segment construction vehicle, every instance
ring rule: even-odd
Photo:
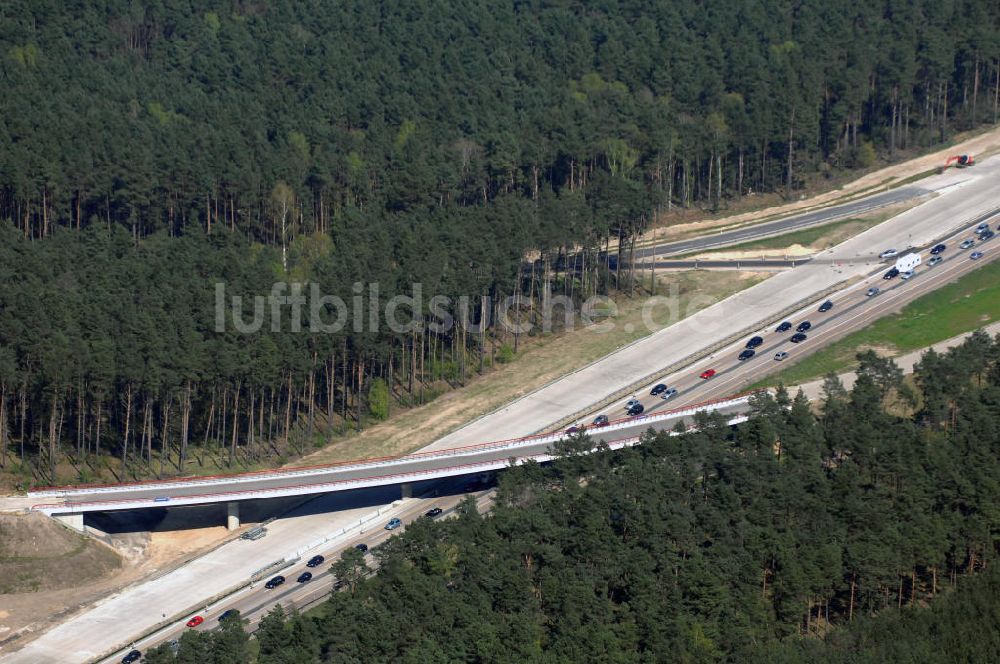
[[[953,164],[958,168],[970,167],[974,165],[974,155],[954,155],[947,158],[945,165],[940,170],[942,172]]]

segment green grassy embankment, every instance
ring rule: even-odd
[[[901,312],[885,317],[807,357],[786,369],[763,380],[755,386],[769,386],[778,384],[795,385],[819,378],[829,373],[840,373],[850,370],[856,363],[855,356],[861,349],[876,348],[896,356],[926,347],[966,332],[973,330],[1000,319],[1000,261],[994,261],[964,276],[958,280],[923,296],[904,307]]]

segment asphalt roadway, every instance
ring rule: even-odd
[[[773,221],[748,225],[744,227],[709,235],[636,249],[634,256],[636,261],[653,256],[680,255],[720,248],[828,223],[837,220],[865,214],[877,209],[903,202],[931,193],[932,189],[921,186],[904,186],[838,205],[781,218]]]
[[[1000,177],[1000,158],[989,158],[972,169],[954,170],[930,178],[920,184],[938,195],[819,254],[807,264],[777,274],[722,301],[711,304],[665,328],[651,334],[471,422],[431,444],[424,450],[439,450],[487,441],[523,436],[548,429],[568,415],[588,412],[588,408],[650,375],[651,371],[680,363],[741,331],[761,327],[793,305],[841,284],[865,278],[882,264],[877,255],[887,248],[923,247],[967,227],[973,220],[1000,207],[1000,193],[995,185]],[[649,305],[671,307],[670,298],[650,298]],[[712,393],[727,394],[718,380]],[[598,327],[586,332],[600,334]]]
[[[821,254],[829,263],[792,269],[708,308],[549,385],[441,439],[427,449],[438,449],[524,435],[546,428],[554,420],[601,400],[603,396],[648,374],[656,366],[666,366],[733,333],[738,328],[749,327],[811,294],[848,279],[866,278],[886,291],[869,300],[862,295],[868,283],[858,283],[834,299],[834,309],[822,316],[810,305],[795,321],[807,314],[813,325],[803,346],[793,346],[786,335],[763,334],[765,341],[753,359],[741,364],[735,359],[742,341],[675,375],[661,378],[681,390],[676,400],[664,405],[644,394],[643,398],[653,411],[734,392],[766,373],[761,367],[779,365],[769,358],[781,348],[799,354],[862,326],[922,293],[957,277],[975,266],[966,252],[959,253],[951,241],[942,265],[919,268],[915,278],[904,284],[867,276],[878,267],[877,254],[887,247],[923,246],[966,227],[978,216],[1000,205],[995,187],[1000,161],[991,158],[970,169],[946,173],[922,183],[940,195]],[[311,543],[316,537],[379,507],[385,517],[423,513],[413,498],[387,509],[391,489],[383,489],[383,496],[355,506],[345,503],[358,493],[324,495],[270,525],[268,537],[259,541],[230,543],[173,571],[107,598],[95,607],[54,628],[1,661],[19,664],[40,664],[87,661],[157,624],[161,619],[187,610],[247,577],[252,569]],[[703,382],[696,376],[707,367],[719,372],[711,379]],[[981,264],[993,259],[999,249],[987,244]],[[606,409],[609,415],[624,414],[619,404]],[[331,546],[332,553],[350,544],[350,540]]]
[[[899,310],[907,303],[968,273],[1000,257],[1000,236],[965,250],[958,248],[962,240],[974,238],[973,228],[980,222],[989,220],[994,229],[1000,221],[1000,212],[974,219],[968,228],[942,241],[948,246],[941,255],[942,261],[934,266],[927,265],[929,250],[922,251],[922,263],[909,281],[897,277],[888,281],[882,278],[896,260],[888,261],[867,278],[828,298],[834,305],[829,311],[819,312],[820,300],[788,317],[792,329],[780,333],[772,326],[756,330],[706,359],[679,372],[657,378],[642,390],[603,409],[593,411],[580,419],[581,425],[590,422],[600,414],[615,419],[621,416],[630,397],[643,404],[645,414],[682,407],[723,394],[737,393],[787,365],[814,352],[854,331],[866,327],[877,319]],[[764,340],[750,359],[742,361],[737,358],[752,336],[760,336]],[[668,401],[650,394],[653,386],[661,383],[678,391]],[[811,323],[804,341],[795,344],[789,341],[802,321]],[[707,369],[717,372],[710,378],[699,378]],[[868,296],[867,290],[872,287],[879,288],[879,294]],[[983,254],[978,260],[971,260],[970,255],[977,251]],[[776,353],[788,353],[783,360],[775,360]]]
[[[229,494],[235,491],[267,491],[291,486],[304,487],[371,478],[384,482],[382,476],[388,473],[399,475],[459,466],[468,466],[493,462],[506,462],[514,453],[509,447],[488,447],[480,450],[472,449],[460,457],[444,456],[439,454],[413,455],[394,460],[390,471],[380,464],[365,461],[315,469],[296,474],[285,473],[272,475],[262,474],[235,476],[233,482],[219,489],[218,503],[240,498]],[[171,507],[170,499],[195,496],[204,497],[213,494],[214,486],[196,479],[188,482],[166,482],[108,486],[99,493],[78,494],[69,499],[38,497],[37,503],[57,503],[72,509],[79,501],[87,504],[75,509],[101,511],[107,509],[101,505],[113,501],[154,500],[162,496],[164,500],[156,503],[156,507]],[[609,441],[636,436],[651,426],[648,422],[616,430],[599,439]],[[551,441],[543,440],[518,446],[516,456],[533,456],[548,453]],[[656,429],[670,429],[679,421],[686,421],[682,416],[654,424]],[[718,411],[724,414],[740,412],[739,408],[729,408]],[[327,487],[321,490],[334,491],[336,487]],[[625,418],[625,414],[619,414],[615,419]],[[476,472],[474,468],[463,472]],[[208,499],[199,502],[214,502]]]

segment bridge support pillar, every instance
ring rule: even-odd
[[[86,529],[84,523],[84,513],[69,513],[67,514],[59,514],[53,516],[63,524],[81,533],[86,533]]]
[[[412,498],[412,483],[403,483],[400,485],[401,497],[403,499]]]
[[[240,528],[240,519],[239,502],[234,501],[227,503],[227,529],[231,531]]]

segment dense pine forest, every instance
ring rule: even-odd
[[[284,459],[331,432],[359,427],[398,404],[418,403],[517,351],[519,339],[490,321],[490,338],[470,331],[505,296],[517,295],[519,317],[538,318],[538,300],[552,290],[574,299],[636,287],[634,275],[613,270],[647,225],[683,209],[720,210],[754,193],[794,195],[806,184],[947,140],[952,134],[997,121],[1000,84],[1000,8],[989,0],[847,2],[843,0],[578,3],[560,1],[433,3],[335,2],[77,2],[15,0],[0,7],[0,464],[17,457],[25,483],[87,480],[109,469],[119,478],[187,472],[188,447],[212,448],[241,465]],[[231,294],[267,295],[274,280],[315,284],[349,301],[354,282],[378,282],[385,299],[421,282],[425,293],[473,299],[467,322],[444,332],[344,331],[336,334],[216,333],[213,326],[213,283],[224,282]]]
[[[469,498],[454,520],[416,522],[374,551],[374,569],[352,548],[330,567],[343,585],[318,612],[288,616],[276,608],[256,631],[260,662],[748,662],[996,661],[1000,653],[1000,599],[996,558],[1000,541],[1000,342],[980,333],[946,355],[925,355],[910,385],[895,365],[870,353],[862,355],[858,380],[850,393],[832,377],[817,413],[802,395],[758,396],[750,421],[731,428],[717,414],[699,419],[697,430],[677,435],[648,433],[640,447],[581,455],[591,444],[584,433],[561,447],[561,458],[547,466],[527,465],[503,471],[492,512],[482,516]],[[238,621],[216,633],[185,632],[176,658],[165,648],[148,655],[148,662],[241,662],[251,659]]]

